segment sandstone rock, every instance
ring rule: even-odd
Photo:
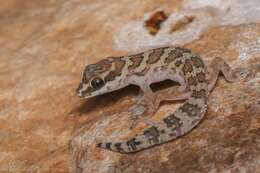
[[[213,3],[206,1],[166,1],[162,0],[142,1],[113,1],[86,1],[80,0],[60,1],[26,1],[13,0],[1,2],[0,10],[0,138],[0,172],[80,172],[85,173],[170,172],[241,172],[254,173],[260,171],[260,33],[259,0],[243,1],[217,1]],[[93,63],[107,56],[123,55],[127,53],[166,44],[181,45],[198,53],[207,61],[217,56],[223,57],[229,64],[247,78],[237,83],[228,83],[221,77],[209,98],[209,108],[205,117],[198,127],[188,134],[174,141],[135,154],[125,155],[99,149],[95,147],[96,142],[109,140],[126,139],[146,128],[143,124],[130,131],[129,115],[128,108],[134,103],[133,99],[138,92],[137,88],[129,87],[117,92],[108,94],[87,100],[82,100],[73,95],[81,77],[81,72],[86,64]],[[158,9],[166,11],[169,17],[155,36],[149,35],[143,24],[146,19]],[[175,110],[181,104],[171,103],[164,103],[153,118],[157,122],[166,114]],[[170,33],[170,28],[185,16],[193,16],[193,20]]]

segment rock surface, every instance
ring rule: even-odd
[[[237,1],[188,1],[173,1],[159,0],[143,1],[113,0],[103,1],[99,0],[93,1],[73,0],[69,1],[35,0],[27,1],[11,0],[1,2],[0,13],[0,137],[0,172],[22,172],[35,172],[120,173],[145,173],[174,172],[178,173],[201,172],[240,172],[253,173],[260,172],[260,33],[260,13],[258,7],[260,3],[255,0],[249,2]],[[209,108],[203,121],[193,131],[177,140],[132,155],[124,155],[95,148],[95,142],[117,139],[126,139],[142,130],[146,126],[142,124],[131,131],[130,128],[128,108],[133,104],[133,98],[138,92],[137,88],[129,87],[117,92],[108,94],[87,100],[81,100],[73,95],[81,77],[81,72],[86,64],[93,63],[107,56],[123,55],[127,53],[165,44],[181,45],[198,53],[207,61],[217,56],[221,56],[234,68],[247,77],[242,81],[235,83],[228,83],[221,77],[209,98]],[[164,10],[169,17],[155,36],[151,36],[143,26],[143,22],[158,9]],[[175,110],[181,104],[169,103],[164,103],[153,118],[158,121],[166,114]],[[185,16],[193,16],[193,21],[169,33],[170,29]]]

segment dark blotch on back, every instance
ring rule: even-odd
[[[159,49],[155,49],[151,52],[147,61],[148,64],[153,64],[157,62],[163,54],[164,53],[164,49],[166,48],[157,48]]]
[[[113,58],[113,63],[115,63],[115,70],[114,70],[116,74],[117,72],[118,76],[120,76],[122,72],[122,70],[125,64],[125,61],[121,59],[123,58],[121,57],[117,57],[119,58]]]
[[[129,65],[129,70],[135,69],[135,68],[139,67],[139,66],[141,63],[143,59],[144,58],[143,53],[138,54],[129,56],[131,61],[132,61],[133,64],[130,66]]]
[[[167,58],[165,58],[165,63],[168,64],[173,61],[177,59],[182,57],[183,56],[183,52],[180,50],[175,48],[171,51],[169,52],[171,53],[169,53]]]

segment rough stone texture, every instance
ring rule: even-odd
[[[140,50],[147,45],[135,45],[131,47],[123,42],[120,27],[132,21],[143,21],[143,17],[159,8],[164,10],[169,14],[182,8],[182,1],[153,0],[149,1],[110,0],[106,1],[100,0],[93,1],[73,0],[69,1],[35,0],[27,1],[11,0],[1,2],[0,11],[0,137],[0,172],[47,172],[122,173],[139,172],[145,173],[174,172],[178,173],[201,172],[240,172],[253,173],[260,172],[260,42],[260,24],[255,23],[247,24],[219,26],[210,24],[201,34],[184,46],[202,55],[205,60],[209,60],[216,56],[221,56],[230,64],[239,71],[248,73],[247,78],[237,83],[227,83],[222,77],[209,97],[209,109],[203,121],[190,133],[177,140],[132,155],[124,155],[95,148],[95,143],[99,141],[126,139],[142,130],[146,126],[142,124],[133,130],[129,130],[130,125],[128,109],[133,103],[133,98],[137,93],[137,88],[129,87],[121,91],[87,100],[81,100],[74,95],[74,91],[78,84],[81,72],[85,65],[95,62],[107,56],[122,55],[138,46]],[[174,111],[180,104],[168,103],[161,106],[153,119],[159,120],[167,113]],[[154,38],[160,38],[159,32]],[[161,43],[159,39],[158,46],[168,41]]]

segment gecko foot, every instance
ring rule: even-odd
[[[155,114],[159,105],[160,104],[155,104],[153,103],[148,105],[143,102],[142,103],[132,106],[129,110],[131,114],[131,118],[132,122],[131,129],[135,127],[141,122],[142,122],[148,125],[153,125],[156,123],[144,117],[149,117]]]

